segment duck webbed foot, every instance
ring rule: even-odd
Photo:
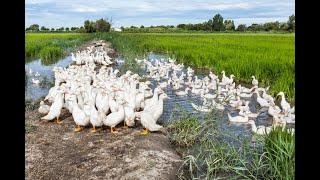
[[[142,132],[139,134],[144,135],[145,135],[149,134],[149,130],[145,128],[144,128]]]
[[[94,125],[93,128],[91,130],[92,134],[93,133],[97,132],[97,130]]]
[[[111,133],[113,134],[117,134],[118,132],[115,127],[111,127]]]
[[[82,127],[78,125],[77,128],[76,127],[74,131],[76,132],[80,132],[83,128]]]
[[[128,127],[125,121],[124,122],[124,126],[123,126],[126,130]]]
[[[60,121],[58,117],[57,117],[55,121],[56,124],[61,124],[63,122],[61,121]]]

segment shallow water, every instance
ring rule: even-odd
[[[25,87],[25,99],[28,100],[36,100],[44,96],[46,96],[50,88],[51,87],[42,87],[38,84],[33,84],[32,82],[32,78],[42,80],[46,77],[48,81],[53,82],[54,82],[54,74],[52,70],[54,66],[67,67],[71,62],[71,56],[68,56],[64,58],[53,64],[49,65],[44,65],[41,61],[40,59],[37,59],[29,61],[25,63],[25,69],[27,77],[27,81]],[[37,77],[34,75],[37,72],[41,75]],[[32,74],[29,73],[29,69],[33,70]]]

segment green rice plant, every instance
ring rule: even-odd
[[[266,136],[264,145],[265,157],[267,162],[270,179],[294,179],[295,165],[295,135],[291,134],[290,130],[286,129],[284,130],[280,127],[273,129],[268,136]]]
[[[55,62],[49,60],[56,60],[56,58],[62,57],[68,53],[69,51],[85,42],[90,40],[94,38],[94,34],[74,33],[26,33],[25,52],[25,57],[30,59],[39,58],[43,59],[45,64],[51,64]]]
[[[56,46],[47,46],[43,48],[42,48],[39,53],[39,55],[42,61],[41,62],[46,65],[49,65],[57,61],[54,60],[59,60],[57,59],[61,58],[62,53],[62,49],[60,47]]]

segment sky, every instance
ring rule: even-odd
[[[275,21],[286,22],[289,16],[295,13],[295,4],[294,0],[204,0],[115,0],[39,0],[25,0],[25,27],[29,27],[32,24],[38,24],[49,28],[70,27],[74,26],[78,27],[83,26],[84,20],[96,20],[102,18],[112,20],[112,27],[127,27],[132,25],[136,26],[167,25],[175,25],[183,23],[200,23],[212,18],[215,14],[220,13],[224,19],[230,19],[234,20],[235,25],[243,24],[250,25],[253,23],[261,23]]]

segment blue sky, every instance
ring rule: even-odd
[[[235,25],[242,24],[247,24],[268,22],[277,20],[281,22],[287,21],[289,15],[294,14],[295,8],[294,0],[240,0],[126,0],[119,0],[115,1],[109,0],[26,0],[25,13],[25,26],[27,27],[34,23],[51,28],[81,26],[86,19],[95,20],[99,18],[112,18],[113,27],[128,26],[134,25],[138,26],[142,25],[146,26],[155,25],[176,25],[182,23],[198,23],[206,21],[210,18],[212,18],[214,14],[219,13],[226,19],[231,19],[235,21]]]

